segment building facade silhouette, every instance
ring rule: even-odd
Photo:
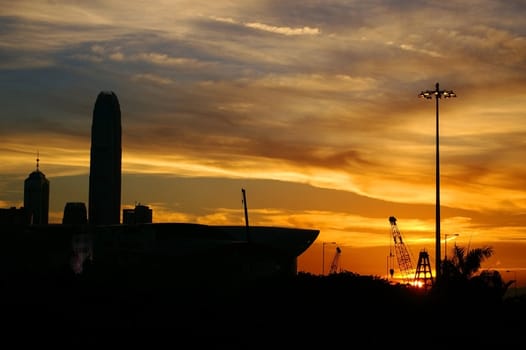
[[[152,209],[145,205],[140,204],[136,204],[135,208],[131,209],[123,209],[123,224],[135,224],[152,223],[153,212]]]
[[[81,225],[87,223],[87,212],[85,204],[82,202],[67,202],[65,206],[63,215],[63,219],[62,223],[65,224]]]
[[[26,225],[30,223],[30,216],[26,209],[27,208],[22,207],[18,208],[14,207],[8,208],[0,208],[0,225]]]
[[[44,173],[41,172],[39,168],[39,159],[37,156],[37,161],[36,170],[29,174],[28,178],[24,182],[24,207],[29,218],[29,224],[48,224],[49,208],[49,196],[50,184]]]
[[[121,191],[121,159],[122,155],[121,138],[122,131],[121,126],[121,114],[119,101],[115,93],[111,91],[101,91],[96,100],[93,112],[91,135],[89,190],[88,217],[88,223],[97,225],[120,224]]]

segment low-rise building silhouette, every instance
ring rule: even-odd
[[[19,208],[13,207],[9,208],[0,208],[0,225],[26,225],[30,223],[30,216],[26,208],[22,207]]]
[[[153,214],[152,213],[152,209],[145,205],[139,203],[132,209],[123,209],[123,224],[133,224],[152,223]]]
[[[85,203],[81,202],[67,202],[64,209],[62,224],[87,224],[87,211]]]

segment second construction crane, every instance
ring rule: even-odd
[[[339,260],[341,253],[341,249],[338,247],[336,247],[336,251],[330,266],[329,274],[339,273],[338,272],[339,266]]]
[[[389,221],[391,226],[391,230],[392,236],[394,243],[394,248],[396,257],[400,270],[400,275],[404,282],[409,284],[413,282],[415,274],[415,270],[413,266],[411,254],[404,243],[396,222],[397,220],[394,216],[390,216]],[[391,278],[395,271],[391,265],[390,270]],[[392,259],[393,253],[391,248],[390,255],[390,259]]]

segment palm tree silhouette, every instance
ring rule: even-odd
[[[479,270],[483,261],[492,256],[494,252],[493,248],[489,246],[485,247],[466,250],[466,248],[458,246],[455,244],[453,252],[453,256],[451,260],[443,260],[442,267],[445,277],[449,279],[454,278],[459,278],[463,280],[470,280]]]
[[[442,274],[437,282],[435,286],[435,296],[439,296],[442,302],[449,304],[470,304],[474,305],[481,302],[495,304],[501,304],[506,291],[513,282],[504,282],[500,273],[496,270],[484,270],[479,273],[483,262],[492,256],[494,252],[493,248],[488,246],[482,248],[468,249],[455,245],[453,251],[453,255],[451,259],[446,259],[442,261]]]

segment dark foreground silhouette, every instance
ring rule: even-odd
[[[345,272],[324,276],[299,273],[293,277],[271,277],[255,280],[230,280],[224,276],[214,278],[205,274],[179,279],[165,271],[140,274],[110,271],[96,271],[88,267],[81,275],[68,271],[52,276],[12,276],[2,284],[1,304],[5,330],[58,329],[64,334],[83,334],[82,339],[97,334],[96,330],[140,330],[129,333],[122,341],[128,341],[145,332],[155,329],[166,329],[174,339],[213,340],[218,343],[230,343],[259,345],[284,343],[308,346],[313,340],[344,344],[385,344],[417,340],[424,346],[446,344],[479,344],[490,345],[521,344],[526,323],[526,304],[523,298],[506,299],[489,297],[483,293],[476,294],[436,291],[425,291],[402,285],[393,285],[381,278]]]

